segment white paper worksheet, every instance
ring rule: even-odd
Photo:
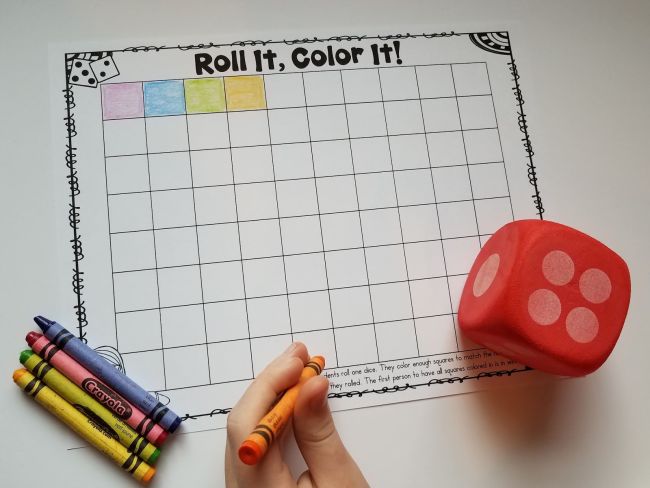
[[[69,296],[73,321],[65,324],[181,415],[187,430],[223,427],[227,413],[257,373],[293,341],[304,341],[311,353],[325,355],[332,407],[345,409],[460,393],[531,374],[525,368],[464,339],[455,317],[467,273],[481,246],[497,228],[514,219],[538,218],[542,211],[516,66],[507,32],[370,36],[292,40],[127,46],[119,41],[101,51],[66,52],[52,80],[61,95],[58,107],[65,144],[55,156],[61,178],[68,177],[67,214],[61,215],[61,232],[74,246],[61,260],[65,271],[74,268]]]

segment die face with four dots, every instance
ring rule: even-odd
[[[626,263],[608,247],[584,233],[560,224],[538,220],[523,220],[510,223],[498,230],[482,248],[469,274],[462,294],[458,316],[460,327],[469,338],[499,353],[537,369],[556,374],[579,376],[595,371],[607,358],[618,340],[628,309],[630,296],[630,277]]]

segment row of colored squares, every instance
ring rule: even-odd
[[[102,85],[103,120],[156,116],[182,115],[188,113],[209,113],[229,111],[262,109],[266,107],[263,77],[259,76],[241,76],[237,77],[173,80],[111,84]]]

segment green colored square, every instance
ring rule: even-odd
[[[202,113],[225,112],[226,106],[223,78],[205,78],[203,79],[190,79],[184,80],[185,86],[186,109],[188,113]]]

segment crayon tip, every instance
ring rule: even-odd
[[[42,334],[32,331],[27,334],[25,339],[26,339],[27,344],[31,347],[36,341],[42,337]]]
[[[160,454],[160,449],[156,448],[149,457],[147,461],[150,464],[155,464]]]
[[[255,443],[249,440],[245,440],[240,447],[238,453],[239,457],[241,461],[248,465],[253,465],[257,464],[260,459],[262,455],[262,451],[260,447]]]
[[[167,439],[168,435],[167,431],[161,429],[161,433],[159,435],[156,439],[154,443],[154,444],[158,445],[162,445],[165,441]]]
[[[27,370],[23,368],[22,368],[15,370],[13,374],[13,380],[14,382],[18,382],[23,375],[27,373]]]
[[[23,350],[20,354],[19,361],[20,359],[21,364],[25,364],[26,361],[34,354],[33,351],[29,350]]]
[[[180,417],[177,417],[169,427],[168,431],[173,433],[177,428],[178,428],[182,421]]]
[[[148,484],[151,480],[155,474],[156,472],[155,468],[151,467],[150,467],[148,471],[144,474],[141,480],[143,484]]]
[[[34,317],[34,321],[45,333],[50,326],[53,322],[48,319],[44,317],[39,315],[39,316]]]

